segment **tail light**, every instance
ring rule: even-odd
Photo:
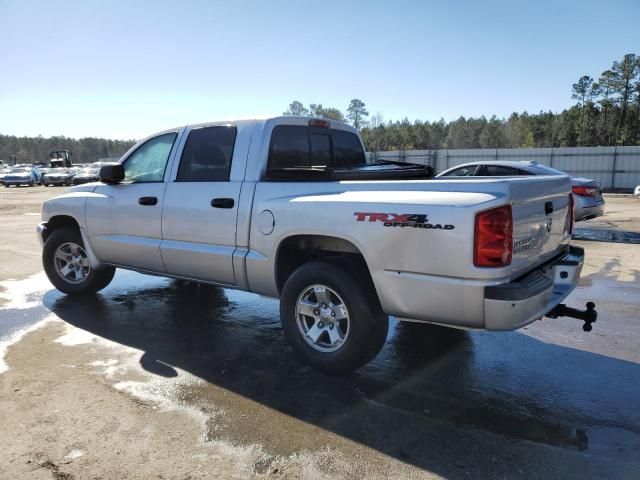
[[[565,230],[572,236],[575,219],[575,208],[573,196],[572,194],[569,194],[568,199],[568,210],[566,220],[567,224]]]
[[[597,188],[593,187],[581,186],[573,186],[572,188],[572,192],[577,195],[582,196],[595,196],[597,192]]]
[[[475,267],[503,267],[511,264],[513,247],[513,231],[512,210],[510,205],[507,205],[478,213],[475,218],[474,263]]]

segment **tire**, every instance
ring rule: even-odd
[[[92,295],[106,287],[111,281],[115,273],[115,267],[107,267],[93,268],[89,266],[80,232],[76,229],[69,227],[65,227],[53,231],[49,236],[44,245],[42,256],[44,270],[52,284],[63,293],[70,295]],[[64,270],[68,272],[65,277]],[[74,259],[69,261],[66,259]]]
[[[331,373],[349,372],[355,370],[375,357],[381,349],[385,341],[388,330],[388,316],[384,314],[372,285],[354,277],[351,272],[330,263],[322,261],[314,261],[301,266],[289,277],[284,285],[280,302],[280,316],[286,338],[298,356],[305,362],[319,370]],[[299,308],[309,312],[309,316],[300,313]],[[346,311],[346,321],[337,319],[344,316]],[[333,343],[338,336],[343,338]],[[318,330],[323,330],[319,337]],[[326,304],[328,308],[321,308]]]

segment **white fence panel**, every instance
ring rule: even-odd
[[[463,163],[478,161],[507,160],[520,161],[535,161],[566,172],[573,176],[591,178],[599,180],[605,189],[631,189],[640,184],[640,146],[628,146],[624,147],[592,147],[546,148],[498,149],[471,149],[390,151],[370,153],[371,160],[382,159],[432,165],[437,173]]]

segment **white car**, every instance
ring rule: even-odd
[[[332,371],[352,370],[374,357],[385,342],[390,314],[401,320],[428,322],[466,329],[509,330],[520,328],[544,316],[577,316],[589,324],[596,319],[593,304],[583,313],[559,305],[577,285],[584,260],[584,250],[570,245],[573,222],[570,178],[564,175],[466,180],[432,180],[430,167],[368,164],[358,131],[345,123],[305,117],[279,117],[193,125],[161,132],[136,144],[117,163],[101,167],[101,183],[70,187],[65,194],[44,202],[38,233],[43,246],[43,266],[50,280],[59,290],[70,295],[93,294],[108,285],[119,268],[210,283],[280,299],[280,316],[286,337],[297,353],[307,362],[320,369]]]
[[[640,196],[640,185],[636,187],[634,191],[634,195],[639,196]]]

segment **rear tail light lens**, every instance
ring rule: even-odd
[[[577,195],[582,196],[595,196],[597,192],[597,188],[593,187],[581,186],[573,186],[572,188],[572,192]]]
[[[475,222],[474,255],[474,265],[477,267],[503,267],[511,264],[513,247],[513,231],[512,210],[510,205],[506,205],[476,214]]]

